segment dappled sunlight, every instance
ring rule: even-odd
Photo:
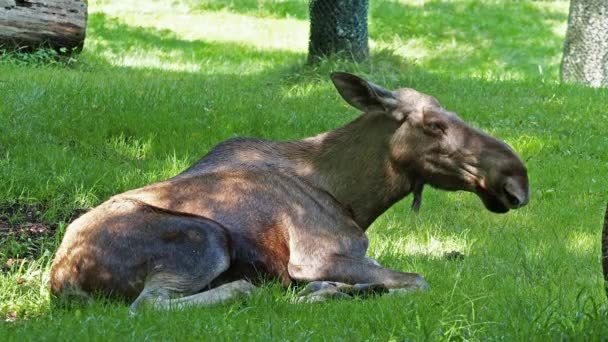
[[[17,272],[0,272],[0,289],[0,312],[7,313],[10,311],[14,312],[18,319],[29,318],[49,309],[51,302],[50,290],[48,285],[50,280],[49,271],[52,254],[48,250],[42,257],[35,261],[23,259],[21,264],[16,266]],[[10,322],[14,321],[7,315],[2,317],[3,322]],[[16,298],[19,299],[19,305],[16,304]],[[26,315],[22,315],[25,311]]]
[[[152,15],[161,15],[166,12],[172,12],[182,14],[189,13],[191,10],[191,6],[184,2],[179,2],[167,0],[139,0],[123,1],[101,0],[91,0],[88,2],[89,6],[89,14],[91,13],[102,12],[116,15],[129,13],[133,14]]]
[[[564,27],[567,17],[568,2],[537,2],[453,1],[403,1],[370,2],[370,38],[375,42],[375,46],[393,48],[401,56],[415,60],[417,64],[431,72],[438,72],[476,78],[503,80],[521,80],[532,77],[557,81],[561,52],[563,47]]]
[[[71,195],[74,199],[74,206],[78,208],[90,208],[98,204],[101,200],[97,194],[98,189],[94,188],[86,188],[81,184],[75,187],[72,191]]]
[[[234,13],[244,14],[257,17],[266,18],[296,18],[304,20],[308,19],[309,14],[308,12],[309,0],[237,0],[183,0],[191,5],[194,11],[228,11]]]
[[[108,140],[108,144],[111,149],[116,153],[122,157],[127,158],[133,160],[142,160],[146,158],[150,151],[152,143],[153,138],[151,137],[145,140],[142,140],[131,137],[126,137],[123,133],[118,136],[112,137]]]
[[[416,62],[425,58],[432,53],[431,49],[425,44],[425,40],[421,38],[404,39],[396,35],[392,41],[387,42],[370,40],[370,47],[381,50],[382,49],[388,49],[392,50],[394,54],[412,60]]]
[[[454,236],[433,236],[433,235],[421,237],[415,234],[409,234],[396,238],[391,238],[384,236],[376,236],[372,240],[368,254],[373,258],[381,260],[386,257],[403,256],[423,256],[437,258],[444,258],[446,253],[454,251],[458,251],[465,254],[468,252],[468,244],[465,238]]]
[[[304,54],[280,50],[267,50],[247,44],[214,41],[209,39],[192,40],[188,38],[184,38],[172,30],[168,29],[159,30],[155,27],[133,26],[130,21],[106,16],[102,13],[97,13],[90,16],[89,21],[89,37],[85,46],[85,52],[103,60],[113,66],[140,69],[154,69],[194,73],[211,74],[253,74],[258,73],[270,67],[300,58],[304,59]]]
[[[586,257],[591,253],[597,253],[598,257],[599,257],[600,246],[599,245],[601,240],[600,237],[600,230],[598,225],[597,233],[593,234],[588,232],[580,231],[579,230],[571,231],[568,235],[566,243],[566,247],[570,253],[574,254],[574,255]]]
[[[412,6],[420,7],[437,0],[395,0],[395,2],[406,4]]]
[[[192,164],[192,160],[188,159],[188,155],[182,156],[178,156],[174,151],[174,153],[167,155],[153,163],[159,164],[157,168],[150,168],[155,171],[147,173],[147,177],[150,181],[157,181],[162,179],[166,179],[174,176],[182,172]]]
[[[147,52],[128,54],[121,56],[113,55],[108,53],[104,56],[114,64],[112,65],[136,68],[146,68],[159,69],[171,71],[198,72],[201,70],[201,66],[195,63],[179,61],[173,61],[162,55],[166,55],[161,52],[155,54],[152,50]]]
[[[502,80],[522,80],[531,77],[552,80],[557,80],[566,20],[567,2],[502,3],[490,1],[472,2],[451,2],[419,0],[401,0],[381,3],[370,2],[370,45],[373,51],[392,50],[395,54],[430,72],[448,73],[467,77]],[[173,2],[168,0],[120,2],[98,0],[90,2],[91,15],[102,14],[111,20],[116,18],[133,29],[151,30],[168,33],[183,46],[167,47],[161,38],[157,48],[149,47],[143,50],[134,45],[132,51],[106,51],[96,48],[112,65],[130,67],[199,73],[216,72],[229,72],[234,66],[229,63],[222,65],[205,65],[201,54],[184,52],[183,44],[228,43],[224,50],[227,55],[233,54],[230,45],[261,52],[283,51],[305,56],[307,50],[309,22],[302,12],[309,2],[288,1],[284,3],[280,1],[236,3],[218,1],[196,2]],[[261,66],[252,63],[246,67],[242,67],[234,73],[255,72],[274,63]],[[91,34],[87,46],[103,45],[98,36]],[[504,27],[500,22],[513,21],[520,23]],[[485,19],[472,22],[474,15]],[[170,53],[167,48],[181,52]],[[512,40],[517,40],[515,49]]]
[[[566,32],[567,28],[567,21],[563,21],[547,20],[548,27],[552,27],[551,28],[554,34],[561,37],[565,37]]]
[[[308,23],[292,19],[266,19],[252,18],[247,16],[228,13],[214,13],[210,14],[178,15],[168,14],[154,20],[153,25],[147,18],[137,17],[129,21],[130,25],[172,30],[180,38],[186,40],[202,40],[214,42],[225,42],[238,43],[264,50],[281,50],[297,52],[306,51],[308,39]],[[225,23],[230,23],[229,27]]]
[[[142,170],[136,171],[128,175],[129,180],[125,179],[126,183],[124,184],[138,184],[139,186],[156,182],[170,178],[182,172],[190,166],[193,161],[186,154],[185,156],[177,155],[174,151],[174,153],[166,155],[150,161],[149,166],[143,172]],[[128,188],[134,188],[132,186]]]
[[[276,19],[272,18],[258,18],[224,11],[220,12],[193,12],[187,5],[166,1],[155,1],[151,2],[143,1],[129,1],[118,5],[114,3],[91,5],[92,13],[104,12],[108,17],[120,17],[122,21],[133,27],[152,28],[156,30],[170,30],[178,39],[188,41],[228,42],[241,44],[263,50],[281,50],[295,52],[306,52],[308,40],[308,21],[291,18]]]
[[[541,138],[536,136],[532,136],[525,134],[517,137],[509,138],[505,139],[506,144],[507,143],[525,159],[538,154],[545,148],[553,144],[550,138]]]

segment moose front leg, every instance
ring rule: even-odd
[[[322,294],[324,298],[343,298],[337,293],[358,293],[360,288],[365,293],[378,293],[379,287],[400,292],[427,291],[429,288],[428,284],[422,276],[416,273],[407,273],[390,270],[381,266],[367,258],[360,258],[338,255],[318,259],[315,263],[300,264],[290,263],[288,268],[290,276],[295,279],[314,282],[310,286],[320,289],[303,293],[314,300]],[[347,284],[356,286],[347,286]]]

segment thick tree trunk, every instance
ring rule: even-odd
[[[561,68],[561,81],[583,83],[595,87],[608,86],[608,0],[571,0],[567,31]]]
[[[10,49],[31,50],[41,47],[50,47],[58,50],[64,48],[69,52],[74,48],[81,49],[84,43],[87,15],[87,6],[84,0],[0,0],[0,49]]]
[[[309,52],[309,62],[314,63],[323,57],[337,54],[355,61],[361,61],[367,58],[369,53],[368,42],[368,26],[367,22],[368,0],[311,0],[310,7],[310,29]]]

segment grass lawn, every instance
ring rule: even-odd
[[[308,0],[224,0],[146,1],[90,0],[87,39],[83,53],[59,64],[43,53],[32,56],[0,55],[0,340],[409,340],[438,339],[495,340],[599,339],[608,337],[608,309],[600,265],[600,237],[604,210],[608,199],[608,90],[558,84],[558,74],[568,9],[568,2],[469,0],[370,0],[371,62],[356,64],[327,60],[314,67],[305,65],[308,28]],[[210,308],[170,312],[149,312],[130,318],[126,304],[100,300],[90,306],[69,308],[53,306],[46,283],[53,254],[71,217],[119,192],[172,176],[189,166],[220,141],[235,136],[252,136],[271,139],[297,139],[338,127],[358,116],[334,91],[328,76],[333,69],[354,72],[391,89],[406,85],[436,96],[446,108],[458,112],[464,120],[510,143],[527,163],[533,194],[529,206],[502,216],[487,212],[478,198],[470,193],[449,193],[426,189],[420,214],[411,214],[407,197],[378,219],[370,229],[370,255],[389,268],[422,273],[433,288],[429,293],[314,304],[290,304],[294,293],[270,282],[251,299]],[[464,260],[447,260],[445,253],[456,249],[465,254]]]

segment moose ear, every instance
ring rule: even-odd
[[[392,92],[352,74],[341,72],[335,72],[330,75],[332,80],[339,93],[347,103],[364,112],[384,112],[388,114],[392,112],[397,106],[398,101],[395,97]]]

